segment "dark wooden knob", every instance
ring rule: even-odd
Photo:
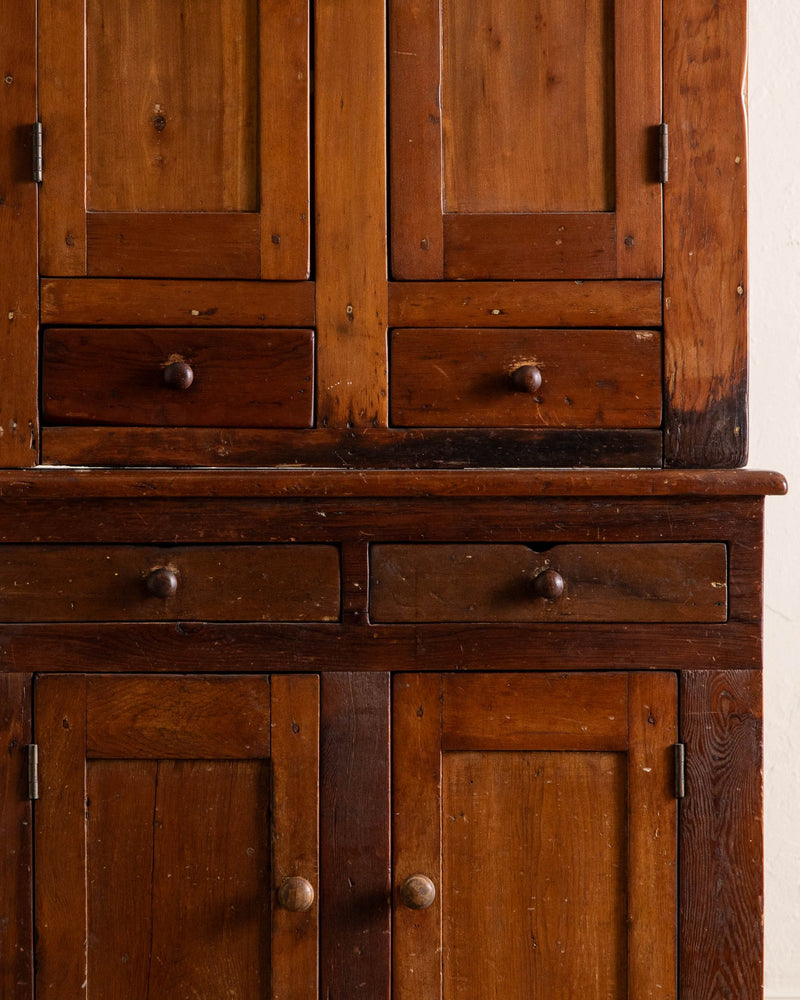
[[[292,912],[302,912],[308,910],[313,904],[315,895],[313,886],[305,879],[301,877],[289,877],[282,882],[277,892],[278,903],[283,908]]]
[[[171,597],[176,593],[178,586],[178,578],[174,571],[166,567],[162,567],[151,571],[148,575],[146,581],[147,590],[152,595],[159,598],[164,599]]]
[[[565,585],[563,577],[555,570],[549,569],[540,573],[534,578],[533,587],[535,595],[549,601],[555,601],[562,597]]]
[[[519,367],[512,372],[512,382],[514,387],[517,391],[529,393],[534,393],[539,390],[542,384],[542,374],[538,367],[534,365],[527,364]]]
[[[400,900],[404,906],[414,910],[426,909],[432,905],[436,897],[436,889],[432,880],[426,876],[417,874],[409,877],[400,885],[399,894]]]
[[[191,386],[194,380],[194,372],[190,364],[182,361],[177,361],[171,363],[164,368],[163,373],[163,381],[167,387],[179,390],[186,390]]]

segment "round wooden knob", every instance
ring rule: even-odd
[[[542,384],[542,374],[538,367],[534,365],[527,364],[519,367],[512,372],[512,382],[514,387],[517,391],[529,393],[534,393],[538,391]]]
[[[162,567],[151,571],[148,575],[146,581],[147,590],[152,595],[159,598],[164,599],[171,597],[176,593],[178,586],[178,578],[174,571],[166,567]]]
[[[315,895],[313,886],[305,879],[301,877],[289,877],[282,882],[277,892],[278,903],[283,908],[292,912],[302,912],[308,910],[313,904]]]
[[[188,363],[181,361],[177,361],[171,363],[164,368],[163,373],[163,381],[167,387],[179,390],[186,390],[191,386],[194,380],[194,373],[192,367]]]
[[[412,875],[405,880],[400,887],[399,892],[400,901],[407,907],[414,910],[426,909],[432,905],[436,897],[436,889],[432,880],[425,875]]]
[[[535,595],[549,601],[555,601],[563,596],[565,585],[563,577],[556,570],[548,569],[538,574],[533,581],[533,587]]]

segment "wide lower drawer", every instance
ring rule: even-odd
[[[10,545],[0,547],[0,621],[12,622],[193,620],[228,621],[332,621],[340,618],[340,562],[338,549],[331,545],[207,545],[172,547],[38,545]]]
[[[410,329],[393,331],[391,338],[390,379],[391,423],[396,426],[426,427],[654,428],[660,426],[662,393],[660,333],[650,330],[519,330]]]
[[[520,544],[375,544],[370,551],[370,618],[375,623],[428,622],[531,622],[563,620],[593,622],[723,622],[727,616],[727,553],[725,543],[561,544],[546,547]]]
[[[100,424],[126,426],[246,427],[259,428],[305,428],[313,425],[313,331],[308,329],[256,330],[220,329],[216,330],[138,329],[49,329],[44,333],[42,368],[42,410],[46,424]]]

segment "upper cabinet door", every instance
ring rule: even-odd
[[[392,274],[400,279],[598,279],[659,277],[662,269],[661,201],[658,144],[661,115],[661,2],[654,0],[454,0],[391,0],[389,38]]]
[[[154,0],[42,0],[39,5],[40,115],[44,129],[45,172],[40,195],[40,264],[43,275],[305,279],[309,272],[309,0],[175,0],[167,4]]]

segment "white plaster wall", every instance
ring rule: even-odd
[[[766,516],[765,620],[765,728],[766,958],[765,997],[770,998],[800,998],[800,0],[750,0],[749,29],[749,117],[750,121],[749,224],[750,267],[749,292],[751,335],[750,466],[781,470],[789,480],[790,496],[768,500]]]

